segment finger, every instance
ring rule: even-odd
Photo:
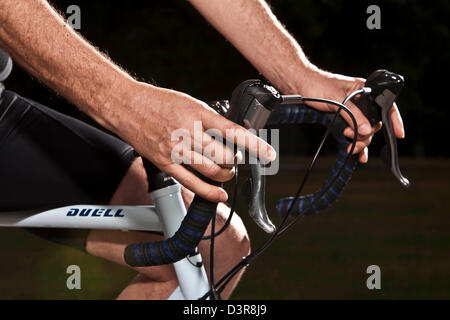
[[[357,139],[357,143],[360,143],[367,147],[370,144],[373,137],[373,135],[371,135],[366,138],[360,137]],[[350,131],[351,129],[348,131],[344,130],[344,135],[348,138],[352,140],[353,140],[354,135],[355,134]]]
[[[382,122],[381,121],[379,122],[374,126],[375,128],[375,133],[376,133],[381,130],[382,126]]]
[[[230,143],[226,144],[219,130],[209,129],[201,135],[201,141],[194,141],[194,150],[200,153],[222,167],[232,167],[236,165],[238,160],[237,155],[234,150],[234,146]]]
[[[220,164],[221,167],[226,168],[231,168],[235,167],[239,164],[242,164],[243,159],[243,155],[241,150],[237,149],[233,160],[231,164]]]
[[[352,154],[357,154],[361,153],[364,149],[365,148],[367,147],[368,143],[364,141],[357,141],[354,149]],[[347,148],[347,153],[351,152],[352,144],[349,144],[349,146]]]
[[[353,103],[350,100],[346,105],[353,115],[356,121],[358,129],[358,134],[362,136],[367,136],[371,134],[372,134],[372,127],[370,123],[359,108]],[[353,122],[347,112],[343,111],[341,111],[341,115],[346,121],[353,130],[354,127]]]
[[[172,161],[177,164],[184,164],[189,166],[204,176],[213,180],[220,182],[224,182],[230,180],[234,176],[235,172],[234,167],[229,167],[225,168],[220,166],[210,159],[197,152],[183,148],[181,152],[178,151],[172,154]]]
[[[346,127],[343,132],[344,136],[345,136],[350,139],[353,139],[355,131],[350,127]],[[379,131],[382,127],[382,123],[381,122],[377,122],[372,128],[372,130],[373,134],[374,134]],[[364,136],[362,136],[358,134],[358,140],[364,140],[368,138]]]
[[[185,204],[186,209],[189,208],[189,207],[192,202],[195,195],[192,191],[183,186],[181,188],[181,193],[183,200]]]
[[[398,138],[404,138],[405,136],[403,121],[400,113],[396,104],[395,102],[390,110],[389,115],[391,119],[394,130],[395,136]]]
[[[173,163],[160,168],[165,172],[170,175],[185,187],[201,197],[210,201],[215,202],[224,202],[228,200],[228,196],[225,190],[217,186],[212,185],[205,182],[187,169],[182,166],[178,164]]]
[[[366,146],[360,154],[359,154],[358,158],[361,163],[367,163],[368,161],[368,149]]]
[[[205,128],[213,128],[218,129],[227,140],[248,151],[253,156],[258,158],[263,161],[273,161],[276,157],[276,151],[269,144],[241,126],[238,125],[216,114],[203,112],[202,117],[202,121]]]
[[[354,149],[353,154],[359,154],[358,158],[360,162],[365,163],[368,161],[368,150],[367,146],[369,145],[371,141],[373,136],[369,136],[368,138],[361,140],[357,140],[356,145]],[[350,139],[353,139],[354,135],[354,130],[349,127],[348,127],[343,131],[344,135]],[[381,123],[377,123],[373,128],[374,132],[380,131],[381,127]],[[347,153],[350,152],[351,148],[352,148],[352,144],[350,144],[347,148]]]
[[[187,164],[192,168],[204,176],[216,181],[220,182],[224,182],[228,181],[234,177],[235,171],[234,167],[229,168],[225,168],[220,166],[208,158],[203,156],[200,162],[196,162]]]

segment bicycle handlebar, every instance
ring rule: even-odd
[[[126,263],[131,266],[150,266],[166,264],[170,264],[180,260],[193,253],[201,239],[214,214],[216,214],[217,204],[204,199],[196,194],[180,226],[173,236],[165,240],[152,242],[143,242],[131,244],[126,247],[124,253],[124,258]],[[167,174],[163,172],[147,159],[143,158],[143,163],[147,176],[149,192],[166,188],[176,184],[175,180]],[[211,184],[219,185],[221,184],[204,177],[200,177],[204,180]]]
[[[343,165],[347,156],[347,148],[351,141],[344,137],[343,132],[347,125],[343,118],[337,118],[335,124],[331,131],[338,145],[338,155],[334,164],[325,182],[321,188],[312,194],[299,197],[296,207],[292,211],[291,215],[302,215],[309,208],[308,214],[313,214],[326,209],[337,200],[340,195],[351,178],[358,165],[358,155],[352,155],[337,178],[336,176]],[[275,107],[267,125],[290,124],[320,124],[326,127],[329,125],[332,119],[332,114],[318,111],[305,105],[279,105]],[[289,197],[279,200],[276,207],[278,215],[282,217],[287,213],[288,209],[292,204],[294,197]]]
[[[257,130],[267,125],[285,124],[292,123],[300,124],[307,123],[318,123],[328,127],[335,114],[321,112],[299,103],[309,100],[315,100],[297,95],[283,96],[274,88],[258,80],[247,80],[240,84],[234,91],[230,103],[222,101],[212,105],[219,112],[240,125]],[[386,70],[377,70],[368,77],[365,86],[364,94],[357,104],[372,125],[381,121],[386,143],[384,160],[395,176],[403,186],[408,187],[410,182],[400,173],[396,140],[392,124],[389,117],[389,113],[404,83],[403,77]],[[297,207],[291,214],[315,213],[327,208],[336,201],[350,179],[358,164],[357,155],[352,155],[347,162],[347,148],[350,142],[343,134],[343,130],[348,126],[340,116],[331,130],[338,144],[339,152],[335,163],[323,186],[313,194],[299,197],[298,203],[292,204],[293,197],[281,199],[277,205],[277,211],[279,215],[284,216],[291,204]],[[260,170],[256,169],[260,164],[253,164],[248,198],[249,202],[249,213],[258,226],[268,233],[272,233],[277,230],[268,217],[264,201],[265,180]]]
[[[150,266],[174,263],[193,253],[198,245],[210,222],[212,217],[216,212],[217,204],[204,199],[196,195],[185,216],[177,232],[171,237],[165,240],[152,242],[142,242],[128,245],[125,250],[124,257],[127,264],[131,266]]]
[[[366,81],[365,86],[370,89],[370,95],[362,95],[356,104],[367,118],[372,125],[381,121],[386,144],[381,153],[381,157],[397,179],[405,187],[409,187],[410,183],[400,172],[396,139],[389,113],[404,83],[403,77],[386,70],[377,70],[370,75]],[[347,156],[346,151],[350,141],[343,135],[343,131],[347,125],[342,118],[338,118],[332,130],[333,135],[338,143],[338,156],[334,165],[323,186],[313,194],[299,197],[296,210],[292,211],[292,215],[313,214],[327,208],[336,201],[351,178],[358,165],[357,155],[352,155],[340,175],[336,177],[337,171],[342,167]],[[303,105],[280,106],[275,109],[268,124],[291,123],[318,123],[328,127],[332,115],[320,112]],[[288,197],[280,200],[277,204],[277,214],[284,217],[294,198]],[[316,198],[320,197],[316,204],[311,206]]]
[[[324,113],[301,104],[287,104],[285,102],[306,99],[300,96],[282,96],[276,89],[257,80],[247,80],[239,85],[233,92],[231,102],[223,101],[210,105],[222,115],[239,124],[257,130],[262,128],[266,125],[316,123],[328,126],[332,120],[334,113]],[[178,231],[170,238],[162,241],[137,243],[129,245],[125,248],[124,256],[126,263],[132,266],[149,266],[173,263],[184,258],[195,251],[213,216],[216,212],[217,204],[208,201],[196,195]],[[398,164],[396,141],[393,132],[392,124],[388,118],[389,112],[403,84],[403,77],[384,70],[378,70],[369,77],[366,84],[372,92],[360,108],[372,124],[381,120],[389,152],[388,163],[397,179],[405,186],[409,186],[408,180],[401,175]],[[346,150],[350,142],[343,134],[343,130],[348,126],[342,118],[337,118],[332,130],[339,147],[338,157],[331,171],[322,187],[313,194],[299,197],[297,209],[291,214],[295,215],[308,213],[312,214],[327,208],[336,201],[351,178],[358,164],[358,156],[353,154],[346,163],[348,155]],[[252,186],[250,198],[251,203],[249,207],[250,214],[257,224],[265,231],[271,233],[276,230],[268,217],[264,202],[265,181],[260,170],[252,170]],[[284,217],[294,198],[290,197],[279,200],[277,207],[277,213]],[[211,180],[203,179],[212,184]]]

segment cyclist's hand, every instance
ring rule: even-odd
[[[334,100],[341,102],[352,92],[363,87],[366,79],[345,76],[331,73],[320,70],[314,70],[309,78],[312,81],[308,81],[302,87],[301,94],[307,97],[317,97]],[[381,129],[381,122],[371,126],[368,120],[356,105],[349,101],[346,105],[353,114],[358,125],[358,134],[357,141],[353,154],[359,154],[359,161],[365,163],[368,159],[368,151],[367,146],[369,145],[374,134]],[[395,132],[396,138],[404,138],[404,131],[402,119],[395,103],[390,114]],[[351,139],[354,137],[353,125],[349,116],[343,111],[342,115],[349,125],[344,131],[345,136]],[[310,103],[311,106],[322,111],[335,111],[337,106],[320,103]]]
[[[121,120],[122,128],[115,129],[121,137],[133,146],[139,154],[151,161],[163,171],[174,177],[177,181],[196,194],[211,201],[222,202],[227,201],[227,194],[223,189],[205,182],[189,170],[186,166],[213,180],[221,182],[227,181],[233,177],[236,163],[240,161],[241,153],[237,154],[220,141],[214,139],[204,131],[212,128],[223,137],[229,137],[232,133],[235,137],[236,144],[264,161],[271,161],[275,159],[276,153],[272,147],[244,128],[230,121],[219,115],[206,104],[185,94],[164,88],[158,88],[137,81],[132,93],[133,100],[126,118]],[[194,130],[194,121],[197,122]]]

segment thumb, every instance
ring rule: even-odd
[[[358,134],[363,137],[372,134],[372,127],[369,121],[362,112],[353,102],[349,101],[346,105],[353,115],[356,121],[357,126],[358,130]],[[341,110],[341,115],[347,122],[352,129],[354,129],[353,121],[352,121],[350,116],[345,112]]]
[[[372,127],[369,121],[358,106],[350,100],[346,104],[349,109],[352,113],[355,118],[357,124],[358,130],[358,134],[363,137],[368,136],[373,133]],[[348,82],[347,83],[346,95],[348,96],[353,92],[365,86],[365,78],[353,78],[352,81]],[[353,130],[353,123],[347,113],[344,113],[348,116],[348,120],[344,115],[344,117],[350,125]]]

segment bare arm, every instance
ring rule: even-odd
[[[117,109],[122,106],[119,102],[127,93],[134,80],[126,73],[119,68],[70,28],[64,21],[50,6],[46,1],[23,1],[5,0],[0,2],[0,45],[9,51],[15,61],[22,65],[37,78],[45,84],[66,98],[107,128],[114,131],[118,124],[118,117],[122,115],[123,111]]]
[[[200,13],[242,53],[265,77],[284,93],[299,93],[305,95],[326,98],[341,101],[351,92],[363,86],[365,79],[349,77],[328,72],[321,70],[309,61],[298,43],[286,30],[272,12],[264,0],[190,0]],[[355,105],[349,103],[350,108],[356,118],[360,135],[359,140],[355,149],[355,153],[361,153],[360,160],[364,162],[367,161],[367,151],[366,147],[370,142],[373,133],[380,129],[379,125],[372,128],[367,120]],[[393,108],[392,118],[397,137],[403,137],[403,125],[398,110]],[[335,106],[319,104],[311,104],[318,109],[325,110],[335,110]],[[350,137],[354,136],[352,128],[347,128],[346,135]],[[351,119],[344,115],[349,123]]]
[[[185,129],[193,136],[193,124],[196,119],[202,121],[203,128],[201,144],[205,147],[211,143],[211,138],[203,132],[210,128],[218,129],[224,136],[227,129],[234,129],[246,144],[244,147],[255,146],[251,151],[255,152],[258,145],[261,149],[259,156],[265,160],[273,160],[276,152],[264,142],[244,129],[217,115],[204,103],[185,94],[136,81],[108,59],[70,28],[45,0],[1,0],[0,5],[0,45],[8,51],[17,62],[48,86],[66,98],[105,127],[114,132],[134,147],[140,154],[153,162],[162,170],[173,176],[187,188],[212,201],[226,201],[227,195],[223,189],[207,184],[181,165],[174,162],[170,154],[177,142],[171,140],[171,134],[178,129]],[[200,155],[202,163],[190,165],[193,169],[214,180],[225,181],[231,178],[234,172],[230,166],[219,166],[210,159]],[[218,148],[223,148],[224,157],[229,158],[235,156],[221,144]],[[194,153],[191,149],[185,151]]]
[[[254,66],[282,91],[288,93],[298,93],[299,86],[308,78],[309,69],[316,69],[308,60],[299,45],[281,24],[264,1],[254,0],[189,0],[205,18],[237,48]]]

